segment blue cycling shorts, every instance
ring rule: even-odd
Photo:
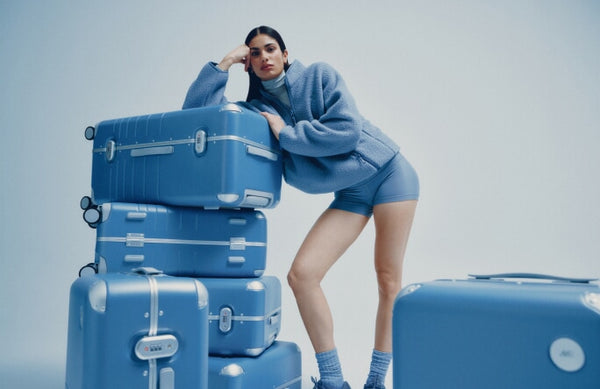
[[[334,209],[338,209],[360,214],[370,217],[373,212],[373,207],[378,204],[411,200],[418,200],[420,191],[418,175],[415,170],[405,158],[399,153],[372,177],[351,187],[335,192],[335,197],[329,208]]]

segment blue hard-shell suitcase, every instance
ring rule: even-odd
[[[213,389],[301,389],[302,370],[301,363],[301,351],[295,343],[289,342],[277,341],[258,357],[226,357],[210,356],[209,361],[209,388]]]
[[[66,389],[148,388],[153,389],[170,389],[207,388],[208,350],[207,312],[208,308],[208,293],[200,281],[190,278],[164,276],[152,269],[139,269],[140,274],[111,273],[85,276],[77,279],[72,285],[70,293],[66,377]]]
[[[466,280],[440,280],[407,286],[400,293],[395,303],[393,318],[393,376],[395,389],[451,388],[470,389],[529,389],[533,388],[556,389],[572,388],[585,389],[600,388],[600,287],[593,280],[573,279],[527,274],[476,276]]]
[[[93,140],[92,179],[93,201],[98,204],[110,202],[149,203],[201,207],[219,207],[272,208],[279,202],[282,174],[282,161],[280,148],[265,119],[257,113],[231,103],[224,105],[189,109],[164,113],[102,121],[95,127],[87,127],[85,137]]]
[[[264,276],[259,278],[249,279],[219,278],[201,278],[200,280],[206,287],[210,296],[209,309],[209,351],[210,355],[233,356],[258,356],[275,341],[281,326],[281,285],[279,279],[273,276]]]
[[[206,210],[199,208],[123,203],[106,203],[97,207],[87,209],[84,215],[91,213],[95,215],[93,221],[97,229],[96,255],[95,262],[100,273],[109,272],[128,271],[141,266],[157,268],[170,275],[211,277],[259,277],[264,273],[266,263],[267,225],[265,215],[257,210],[239,209]],[[86,218],[92,223],[91,215]]]

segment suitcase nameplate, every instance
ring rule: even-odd
[[[133,149],[130,152],[131,157],[142,157],[156,155],[166,155],[174,153],[174,146],[159,146],[157,147],[149,147]]]

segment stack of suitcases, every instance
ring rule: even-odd
[[[147,388],[153,389],[301,388],[301,357],[298,345],[277,339],[281,324],[281,284],[278,278],[265,275],[267,246],[267,224],[265,216],[259,209],[275,207],[279,201],[282,170],[281,151],[264,118],[258,114],[236,104],[216,106],[105,121],[86,129],[86,138],[93,141],[92,196],[83,198],[81,204],[85,221],[96,230],[97,237],[94,262],[84,266],[70,292],[66,389],[95,388]]]

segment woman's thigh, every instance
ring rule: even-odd
[[[292,272],[301,277],[320,281],[331,267],[341,256],[360,234],[369,220],[368,216],[336,209],[326,209],[315,223],[309,232],[300,248],[292,265]]]
[[[403,261],[417,205],[417,200],[411,200],[409,201],[403,201],[379,204],[374,207],[374,219],[376,231],[375,252],[375,268],[378,274],[378,279],[385,281],[399,284],[401,282]]]

